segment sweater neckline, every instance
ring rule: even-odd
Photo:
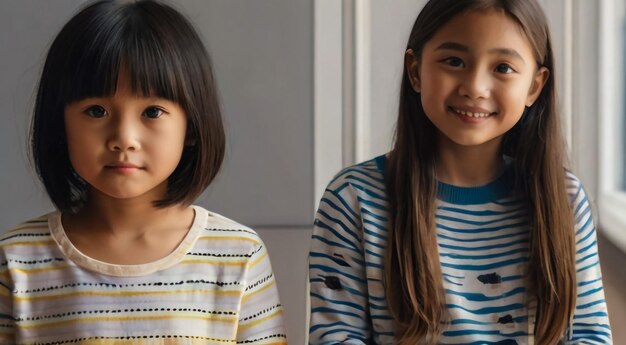
[[[472,187],[465,187],[449,184],[439,181],[437,183],[437,198],[442,201],[454,204],[465,205],[484,204],[507,197],[511,192],[513,186],[514,174],[512,162],[512,158],[504,156],[505,166],[502,173],[494,180],[484,185]],[[382,155],[375,158],[377,167],[382,173],[384,177],[386,174],[386,166],[387,160],[386,155]]]
[[[194,245],[200,233],[207,221],[208,216],[208,212],[201,207],[192,204],[194,211],[194,220],[189,230],[179,245],[169,254],[159,259],[148,263],[132,265],[123,265],[113,264],[101,261],[88,256],[83,253],[77,248],[73,244],[69,239],[62,225],[61,219],[62,213],[57,211],[50,214],[48,220],[48,225],[53,239],[57,244],[65,256],[72,262],[79,266],[98,273],[111,276],[127,277],[147,275],[173,266],[180,262]]]

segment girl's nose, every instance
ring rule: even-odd
[[[492,82],[487,73],[476,70],[477,71],[471,71],[464,75],[464,77],[460,84],[459,89],[459,94],[472,100],[483,99],[489,98],[492,86]]]
[[[134,124],[132,120],[119,118],[115,121],[112,121],[110,130],[110,134],[107,143],[107,148],[112,151],[126,152],[127,151],[136,151],[141,149],[139,137],[140,132],[137,124]]]

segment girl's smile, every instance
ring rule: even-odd
[[[495,116],[497,114],[494,112],[490,112],[482,108],[468,107],[456,107],[448,106],[448,110],[459,116],[460,119],[465,122],[471,124],[476,124],[481,123],[491,116]]]
[[[470,117],[479,118],[483,118],[491,115],[495,115],[497,113],[488,111],[482,108],[476,108],[464,107],[462,108],[458,107],[454,107],[450,106],[449,109],[460,115],[464,115]]]

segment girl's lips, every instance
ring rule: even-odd
[[[480,108],[465,108],[461,109],[459,108],[449,107],[450,110],[455,113],[459,115],[463,115],[464,117],[475,118],[484,118],[497,114],[494,112],[490,112],[487,110]]]
[[[124,173],[131,173],[142,169],[142,168],[133,164],[129,163],[112,163],[114,164],[109,164],[105,166],[105,169],[110,170],[117,172]]]

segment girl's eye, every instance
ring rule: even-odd
[[[506,64],[502,63],[504,64],[500,64],[496,67],[496,71],[499,73],[506,74],[513,73],[514,71],[510,65]]]
[[[444,62],[448,65],[454,67],[462,67],[464,66],[464,62],[459,58],[455,57],[451,57],[444,60]]]
[[[101,118],[106,116],[107,114],[106,110],[103,107],[99,106],[91,106],[84,112],[89,116],[95,118]]]
[[[157,107],[149,107],[144,110],[144,115],[149,118],[151,119],[155,119],[160,117],[164,112],[163,110]]]

